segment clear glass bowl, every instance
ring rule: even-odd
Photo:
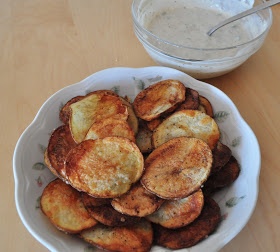
[[[169,40],[160,37],[149,31],[146,27],[147,20],[149,20],[155,15],[161,11],[170,8],[175,8],[179,3],[187,6],[194,3],[193,0],[134,0],[132,4],[132,14],[135,34],[153,60],[160,65],[175,68],[185,72],[195,78],[200,79],[215,77],[226,73],[236,68],[246,61],[250,56],[257,52],[264,42],[272,23],[272,13],[270,8],[258,12],[242,19],[242,21],[250,35],[246,41],[228,46],[221,46],[218,44],[212,47],[191,46],[186,44],[177,44]],[[232,1],[226,2],[222,0],[198,0],[194,2],[201,6],[205,5],[208,9],[210,4],[212,8],[216,8],[220,11],[228,12],[232,15],[236,14],[255,5],[260,4],[263,0],[248,0]],[[221,27],[217,32],[223,32]],[[203,20],[203,16],[200,18]]]

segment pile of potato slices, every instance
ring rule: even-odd
[[[149,251],[154,244],[172,249],[179,249],[193,246],[207,237],[217,229],[221,219],[220,208],[212,197],[214,193],[232,184],[239,176],[240,168],[230,149],[220,141],[220,130],[214,119],[213,108],[209,100],[177,80],[168,79],[156,83],[142,90],[132,102],[126,97],[122,97],[110,90],[100,90],[91,92],[84,96],[73,97],[61,108],[59,116],[63,124],[55,129],[51,135],[45,153],[44,159],[51,172],[58,177],[46,186],[41,197],[41,210],[58,229],[66,233],[75,234],[92,245],[110,251]]]

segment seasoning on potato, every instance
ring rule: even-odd
[[[196,90],[185,86],[181,81],[168,79],[153,84],[140,92],[133,101],[126,97],[122,97],[111,90],[95,90],[83,96],[77,96],[67,101],[60,111],[59,116],[63,124],[55,129],[51,136],[44,156],[46,164],[57,178],[44,189],[41,199],[41,209],[50,220],[59,230],[69,233],[74,233],[87,242],[97,247],[110,251],[149,251],[153,244],[173,249],[189,248],[204,239],[214,231],[220,223],[221,215],[219,206],[211,197],[215,192],[233,183],[239,177],[240,167],[229,147],[221,142],[219,128],[213,117],[214,109],[210,101]]]

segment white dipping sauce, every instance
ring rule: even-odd
[[[183,71],[196,78],[200,79],[209,78],[221,75],[228,72],[242,64],[258,49],[263,40],[257,40],[247,44],[247,42],[259,36],[265,31],[267,24],[263,15],[254,14],[220,28],[212,36],[208,36],[207,32],[214,26],[228,18],[234,15],[252,7],[254,0],[240,0],[236,1],[224,0],[135,0],[140,4],[134,9],[136,18],[139,23],[145,30],[140,29],[138,25],[135,26],[136,33],[148,53],[154,61],[161,65],[178,69]]]
[[[207,36],[207,31],[220,22],[231,16],[230,14],[206,6],[205,8],[194,6],[177,6],[175,7],[170,7],[161,11],[156,13],[146,21],[145,28],[160,38],[178,45],[182,45],[197,48],[225,48],[243,43],[249,40],[249,33],[243,23],[239,20],[221,28],[215,32],[212,36]]]

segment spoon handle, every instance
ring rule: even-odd
[[[254,7],[250,9],[240,13],[232,17],[227,19],[210,29],[207,33],[210,36],[218,29],[228,24],[244,17],[252,14],[259,11],[280,3],[280,0],[271,0],[266,2],[265,2]]]

